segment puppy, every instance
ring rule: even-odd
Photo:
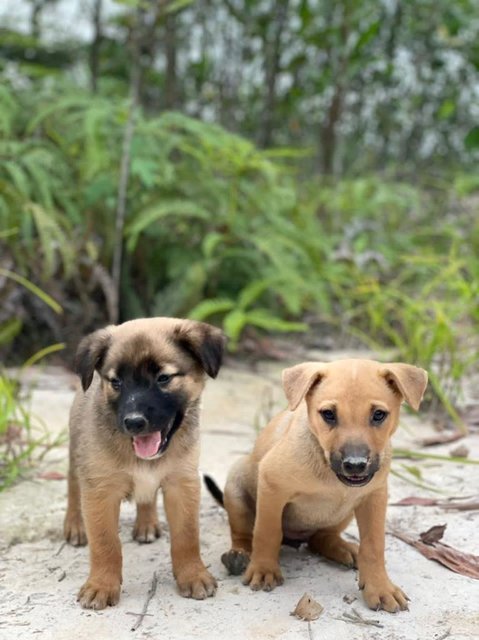
[[[198,428],[200,396],[205,383],[205,375],[215,378],[221,365],[225,341],[222,331],[204,323],[170,318],[136,319],[99,330],[83,339],[77,350],[76,368],[81,378],[82,389],[77,392],[70,414],[70,465],[68,479],[68,506],[64,524],[65,539],[74,546],[90,544],[90,575],[77,596],[84,608],[100,609],[118,603],[122,578],[122,557],[118,529],[120,503],[123,498],[133,498],[138,506],[133,537],[140,542],[150,542],[160,535],[156,504],[157,490],[161,486],[170,529],[173,572],[181,595],[201,599],[214,595],[217,583],[201,561],[199,547],[199,503],[200,489],[198,476],[199,438]]]
[[[398,425],[400,405],[404,399],[414,410],[418,409],[427,384],[427,373],[421,369],[401,363],[383,364],[368,360],[350,360],[329,363],[307,362],[283,371],[283,386],[290,407],[274,418],[259,435],[252,453],[238,461],[229,472],[224,495],[224,505],[228,514],[232,543],[231,550],[221,558],[230,573],[238,575],[246,569],[243,582],[253,589],[271,590],[283,582],[278,560],[281,542],[307,542],[311,551],[348,566],[358,566],[360,584],[368,607],[394,612],[407,609],[407,595],[391,582],[386,572],[384,558],[387,481],[391,457],[390,440]],[[359,547],[343,539],[340,535],[355,515],[360,535]]]

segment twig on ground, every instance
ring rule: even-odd
[[[134,614],[138,616],[138,619],[135,624],[131,627],[131,631],[135,631],[139,628],[147,614],[148,607],[151,600],[154,596],[156,592],[158,581],[158,576],[156,570],[153,574],[152,580],[149,588],[143,608],[142,612],[139,614]]]
[[[312,621],[308,621],[308,630],[309,640],[314,640],[313,637],[311,622]]]
[[[353,608],[352,610],[354,615],[347,612],[344,612],[342,617],[336,619],[343,621],[357,624],[361,624],[367,626],[374,626],[380,628],[385,628],[378,620],[367,619],[362,616],[357,610]]]
[[[64,541],[53,555],[53,557],[54,557],[58,556],[66,545],[67,544],[66,541]]]

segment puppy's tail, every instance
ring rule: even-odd
[[[203,480],[207,489],[215,500],[220,506],[224,507],[224,496],[222,491],[211,477],[203,473]]]

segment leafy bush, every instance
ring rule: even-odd
[[[433,186],[407,185],[383,176],[355,178],[334,182],[329,179],[304,180],[297,176],[298,153],[290,149],[265,151],[221,128],[170,111],[154,117],[137,112],[131,150],[131,173],[127,194],[127,210],[121,303],[122,319],[144,315],[186,315],[223,324],[234,350],[247,326],[262,331],[305,331],[310,321],[329,325],[336,335],[354,335],[375,346],[394,346],[400,359],[420,364],[432,372],[432,389],[453,416],[459,382],[477,358],[479,247],[474,245],[478,227],[470,203],[455,200],[454,190],[437,181]],[[115,213],[123,132],[129,108],[124,100],[107,93],[91,93],[59,83],[52,83],[40,91],[1,89],[0,121],[4,135],[2,152],[9,162],[0,168],[0,226],[15,233],[0,239],[16,269],[59,299],[65,309],[65,322],[59,327],[48,317],[48,328],[57,327],[60,334],[77,331],[73,342],[88,329],[108,321],[112,287],[109,272],[113,251]]]

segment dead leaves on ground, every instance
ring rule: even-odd
[[[446,444],[451,443],[463,438],[465,434],[458,431],[451,432],[443,432],[435,434],[421,439],[417,441],[417,444],[422,447],[428,447],[442,444]]]
[[[450,500],[431,498],[427,498],[416,496],[410,496],[391,504],[391,506],[438,506],[446,510],[468,511],[479,510],[479,500],[473,500],[468,502],[464,502],[459,500]]]
[[[420,534],[420,539],[415,539],[401,531],[395,530],[390,530],[389,533],[417,549],[423,555],[427,558],[438,562],[453,571],[462,575],[476,579],[479,579],[479,556],[463,552],[441,542],[446,526],[447,525],[437,525]]]
[[[316,620],[320,616],[324,609],[320,603],[313,599],[311,595],[307,593],[305,593],[298,602],[294,610],[289,614],[295,616],[299,619],[305,621],[311,621]]]

